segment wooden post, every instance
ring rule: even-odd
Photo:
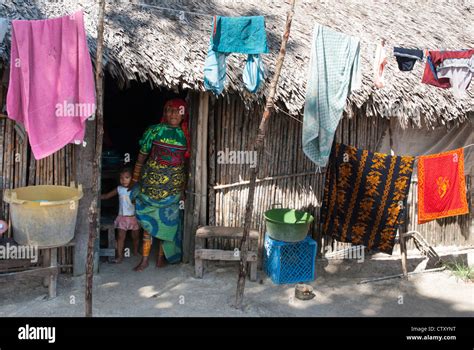
[[[102,68],[103,60],[104,32],[105,0],[100,0],[99,7],[99,14],[97,36],[97,43],[95,71],[96,91],[96,137],[95,152],[93,161],[92,188],[92,193],[93,197],[89,211],[89,235],[87,249],[86,284],[85,299],[85,317],[92,317],[92,292],[93,282],[94,254],[94,246],[99,228],[98,216],[99,216],[98,200],[100,192],[101,160],[103,133],[103,72]]]
[[[200,118],[198,121],[198,130],[199,134],[198,141],[200,149],[201,174],[198,179],[201,183],[200,201],[201,199],[199,225],[207,225],[207,205],[208,183],[208,165],[207,161],[208,155],[208,131],[209,99],[209,93],[205,92],[201,93],[199,106],[200,112]]]
[[[408,276],[407,263],[407,250],[406,241],[407,237],[405,237],[405,235],[399,232],[399,240],[401,255],[401,260],[403,276],[406,278]]]
[[[49,267],[51,264],[51,251],[50,249],[46,249],[42,251],[43,255],[43,262],[42,266],[45,267]],[[50,279],[49,281],[49,276],[45,276],[43,279],[43,285],[44,287],[48,287],[49,285]]]
[[[407,250],[406,239],[405,235],[400,232],[400,229],[399,231],[399,240],[401,256],[401,263],[402,267],[403,277],[406,278],[408,277],[407,262]],[[389,137],[390,152],[392,156],[394,155],[393,146],[393,142],[392,125],[391,120],[388,127]]]
[[[195,226],[194,219],[194,209],[196,204],[200,203],[199,199],[194,195],[195,189],[196,168],[197,162],[196,154],[197,150],[197,131],[196,122],[198,118],[197,114],[198,104],[198,99],[195,93],[189,93],[190,107],[190,122],[191,144],[191,157],[189,161],[188,176],[186,190],[185,211],[184,220],[183,243],[183,262],[185,263],[192,262],[190,249],[193,245],[191,241],[194,239]]]
[[[216,223],[216,212],[215,214],[216,206],[216,191],[214,190],[216,174],[216,166],[215,168],[216,160],[215,137],[215,115],[216,99],[214,95],[211,95],[210,98],[208,132],[208,161],[209,183],[209,202],[208,206],[209,210],[209,225],[214,226]]]
[[[265,108],[259,127],[257,136],[252,150],[257,151],[258,159],[256,166],[250,169],[250,176],[249,191],[245,214],[244,230],[242,239],[240,243],[240,261],[239,272],[236,295],[235,308],[240,309],[242,305],[244,291],[247,271],[247,262],[248,246],[247,241],[249,238],[249,234],[251,222],[251,216],[253,209],[256,179],[259,168],[264,146],[264,141],[268,120],[274,110],[274,100],[281,70],[286,52],[286,47],[290,33],[291,24],[294,12],[295,0],[290,0],[290,9],[287,14],[285,29],[283,36],[279,54],[276,62],[274,75],[271,82]]]
[[[52,270],[49,279],[48,292],[49,290],[49,298],[55,298],[57,295],[57,280],[59,271],[58,266],[58,248],[52,248],[50,249],[49,250],[50,262],[49,266]]]

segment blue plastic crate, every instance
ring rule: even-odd
[[[266,234],[264,246],[265,247],[264,256],[264,265],[265,271],[275,284],[286,284],[291,283],[306,282],[314,280],[315,276],[315,262],[317,247],[317,242],[308,236],[302,241],[293,243],[274,240]]]

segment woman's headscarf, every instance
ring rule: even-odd
[[[184,109],[183,119],[180,126],[184,133],[186,140],[187,146],[187,150],[184,157],[189,158],[190,156],[190,152],[191,150],[190,145],[189,120],[189,115],[187,105],[183,99],[176,98],[167,101],[164,106],[163,114],[161,119],[161,123],[167,123],[166,116],[166,111],[168,107],[175,108],[180,110]]]

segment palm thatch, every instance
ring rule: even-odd
[[[389,48],[389,62],[386,72],[387,87],[380,89],[373,88],[372,59],[376,43],[385,38],[389,47],[398,46],[437,49],[461,49],[474,47],[472,7],[468,0],[438,1],[381,0],[373,1],[352,0],[338,1],[298,0],[286,57],[277,94],[277,106],[294,115],[302,114],[304,103],[313,25],[315,21],[344,33],[361,38],[361,50],[363,74],[363,87],[351,95],[346,106],[346,112],[349,116],[358,109],[368,116],[388,117],[398,113],[404,125],[409,119],[419,125],[424,120],[428,126],[464,121],[474,110],[472,85],[469,94],[465,99],[455,99],[451,91],[433,87],[421,83],[424,65],[418,62],[412,72],[400,72]],[[197,12],[205,15],[182,13],[137,5],[122,1],[108,5],[105,40],[106,44],[105,61],[106,68],[124,87],[131,81],[149,82],[153,86],[174,89],[182,88],[203,91],[203,66],[210,35],[212,15],[234,16],[265,15],[269,44],[271,52],[263,58],[267,68],[267,84],[272,74],[288,5],[283,1],[257,0],[235,1],[222,0],[196,1],[159,1],[144,1],[150,5]],[[85,11],[86,27],[91,53],[95,56],[96,21],[98,8],[94,1],[87,0],[71,1],[51,0],[47,1],[5,0],[0,3],[0,16],[12,19],[36,19],[56,17],[81,9]],[[224,93],[238,93],[248,103],[263,103],[268,83],[258,94],[249,94],[243,86],[241,77],[245,58],[241,55],[231,55],[227,62],[228,84]],[[0,49],[0,58],[8,61],[8,39]]]

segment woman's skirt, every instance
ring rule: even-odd
[[[180,208],[180,194],[172,195],[162,199],[156,200],[151,198],[141,191],[138,185],[131,192],[131,197],[135,202],[135,213],[140,226],[154,237],[162,240],[162,244],[165,256],[168,262],[172,263],[180,261],[182,253],[181,246],[181,242],[182,214]]]

